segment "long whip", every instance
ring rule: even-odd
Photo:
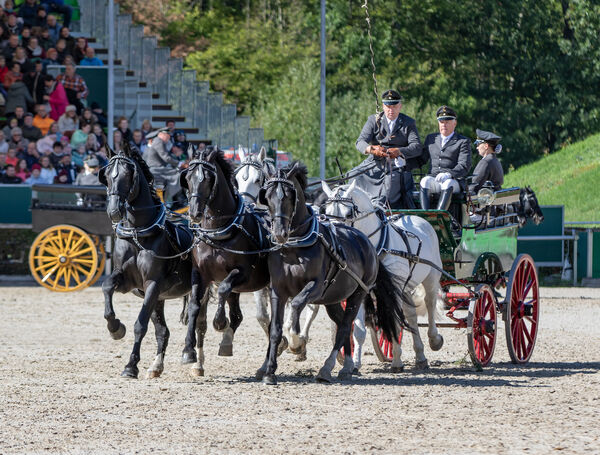
[[[365,10],[366,19],[367,25],[367,29],[369,40],[369,45],[371,61],[372,69],[372,76],[374,83],[374,91],[376,106],[376,114],[379,114],[379,103],[378,88],[376,76],[376,67],[374,59],[373,41],[371,31],[371,20],[368,7],[368,0],[365,0],[362,6]]]

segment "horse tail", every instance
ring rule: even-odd
[[[395,286],[393,277],[387,268],[380,261],[375,286],[372,291],[367,297],[365,303],[365,308],[367,315],[374,317],[376,325],[381,329],[388,340],[397,339],[399,334],[399,327],[403,327],[410,331],[410,329],[403,313],[401,302],[405,302],[410,305],[411,300],[407,298],[402,290]]]
[[[183,297],[183,305],[182,310],[180,314],[180,321],[182,325],[187,325],[189,321],[188,309],[190,294],[188,294]],[[207,304],[209,300],[212,296],[211,287],[208,287],[201,301],[201,305]]]

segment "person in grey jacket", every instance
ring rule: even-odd
[[[164,201],[172,201],[174,195],[178,193],[181,189],[179,182],[179,173],[178,169],[181,165],[178,159],[171,156],[167,150],[166,144],[172,139],[166,126],[150,133],[146,137],[148,143],[148,147],[143,157],[150,169],[154,177],[154,183],[159,187],[164,187]]]
[[[503,183],[503,169],[496,155],[503,149],[499,143],[502,138],[493,133],[477,129],[477,138],[474,144],[479,154],[482,158],[473,171],[474,176],[472,182],[469,186],[469,190],[476,193],[487,181],[491,181],[495,190],[500,190]]]
[[[383,112],[369,116],[356,142],[356,149],[362,153],[370,155],[365,161],[348,173],[352,175],[363,171],[367,171],[355,178],[358,185],[382,203],[388,202],[391,208],[415,208],[411,193],[415,186],[410,170],[420,167],[420,159],[422,152],[422,147],[415,121],[407,115],[401,113],[402,105],[402,96],[395,90],[388,90],[382,94]]]
[[[471,167],[471,144],[469,139],[455,132],[457,123],[455,110],[447,106],[441,106],[436,113],[438,122],[439,132],[427,135],[423,149],[423,157],[425,161],[430,161],[428,175],[423,178],[420,183],[421,190],[420,195],[422,209],[426,210],[430,208],[430,195],[435,192],[440,194],[437,210],[448,210],[453,192],[458,194],[461,190],[458,180],[467,176]]]
[[[10,114],[14,113],[16,108],[20,106],[24,108],[25,111],[27,111],[27,106],[33,104],[33,99],[26,85],[22,81],[18,80],[13,82],[9,88],[6,98],[5,113],[6,116],[10,116]]]

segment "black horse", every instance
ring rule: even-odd
[[[519,223],[519,227],[523,227],[526,223],[528,219],[532,219],[535,224],[538,225],[544,221],[544,216],[534,191],[528,186],[520,190],[519,202],[515,207]]]
[[[321,223],[306,203],[305,194],[307,175],[306,166],[296,162],[292,166],[279,171],[277,177],[269,179],[259,193],[259,202],[268,207],[271,218],[271,239],[282,248],[269,254],[269,269],[272,287],[270,337],[269,349],[264,364],[256,373],[267,384],[276,384],[277,348],[281,339],[285,303],[291,297],[292,321],[290,348],[296,348],[301,342],[298,336],[300,331],[299,314],[307,303],[326,305],[328,314],[338,327],[332,352],[317,375],[317,380],[329,383],[338,352],[343,344],[346,354],[343,367],[338,376],[342,379],[351,378],[354,367],[350,351],[350,339],[351,327],[361,304],[365,301],[367,314],[375,319],[389,339],[397,337],[397,326],[405,322],[400,304],[401,292],[394,289],[388,271],[378,261],[377,253],[367,237],[356,229],[345,225]],[[372,290],[375,295],[378,307],[375,311]],[[338,303],[345,299],[346,304],[345,311]]]
[[[219,351],[219,355],[231,356],[233,337],[242,320],[238,293],[255,291],[265,288],[269,283],[269,277],[266,254],[242,254],[268,248],[267,232],[256,215],[251,212],[237,193],[232,180],[233,172],[232,166],[225,159],[222,151],[210,148],[200,152],[196,152],[187,169],[180,174],[180,185],[187,191],[189,203],[189,216],[197,241],[193,251],[192,291],[188,311],[188,328],[182,359],[183,363],[196,363],[195,374],[204,375],[203,365],[204,357],[202,347],[207,325],[206,320],[207,305],[204,297],[212,282],[218,282],[218,307],[212,324],[216,330],[225,332]],[[224,302],[229,304],[229,321],[225,314]],[[197,335],[198,357],[194,350]]]
[[[144,299],[143,304],[135,324],[135,341],[129,361],[122,373],[122,377],[137,378],[141,342],[147,331],[150,317],[154,323],[158,349],[155,361],[148,371],[149,377],[158,377],[162,373],[164,354],[170,338],[164,315],[164,300],[188,295],[191,290],[191,259],[181,254],[192,247],[193,237],[189,231],[166,220],[166,211],[152,185],[153,177],[148,167],[138,152],[126,146],[124,150],[116,154],[109,150],[109,164],[99,171],[100,182],[107,186],[107,212],[114,226],[116,235],[115,246],[112,256],[114,270],[102,285],[105,298],[105,317],[109,331],[114,339],[121,339],[125,334],[125,326],[115,316],[112,300],[115,291],[126,293],[132,291]]]

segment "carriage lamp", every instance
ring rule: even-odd
[[[493,190],[489,188],[484,187],[479,190],[477,194],[477,198],[479,203],[483,205],[487,206],[491,205],[494,201],[495,199],[495,195]]]

